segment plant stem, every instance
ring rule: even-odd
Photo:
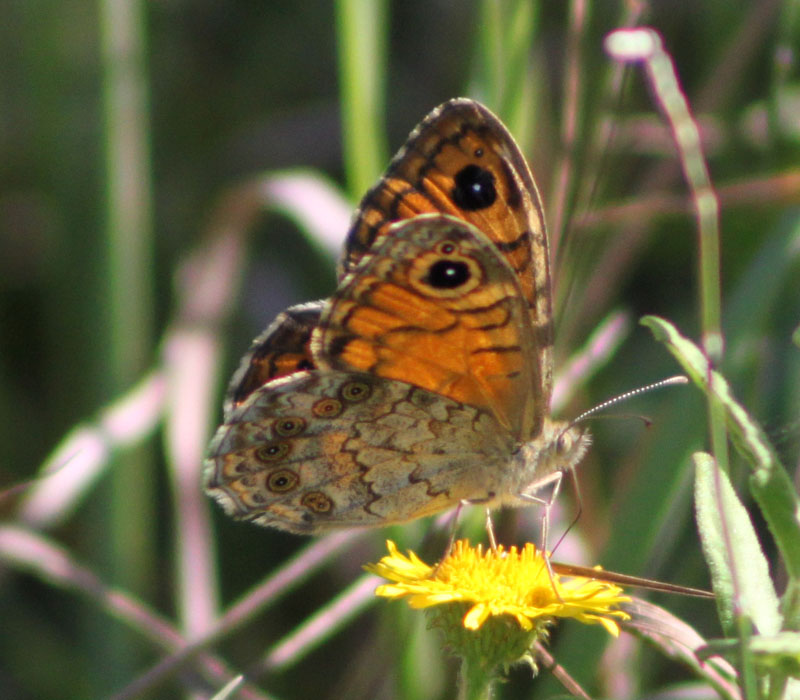
[[[490,700],[493,696],[494,678],[496,677],[480,663],[464,657],[462,659],[459,677],[458,700]]]

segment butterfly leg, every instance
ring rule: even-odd
[[[458,523],[461,511],[464,505],[464,501],[460,501],[455,508],[446,516],[449,521],[449,530],[448,543],[442,556],[437,563],[432,572],[430,577],[433,578],[438,574],[439,568],[444,560],[452,554],[454,546]]]
[[[462,499],[457,505],[450,517],[450,532],[446,549],[444,555],[437,566],[434,570],[434,576],[442,560],[451,554],[453,550],[457,531],[457,526],[462,508],[466,505],[475,505],[483,501],[477,500]],[[487,507],[486,512],[486,528],[491,548],[496,551],[497,544],[492,521],[491,522],[490,511]]]
[[[497,551],[497,542],[491,517],[491,511],[487,506],[486,511],[486,521],[485,526],[490,545],[493,551]],[[479,505],[490,501],[494,497],[468,499],[463,499],[459,502],[458,509],[465,505]]]
[[[548,571],[548,575],[555,594],[561,601],[561,597],[555,585],[555,575],[551,563],[551,554],[547,548],[547,543],[549,532],[550,509],[558,496],[563,478],[564,472],[560,469],[528,487],[535,491],[550,486],[552,489],[549,498],[542,498],[531,493],[520,493],[520,498],[526,501],[544,506],[541,529],[541,544],[540,548]],[[561,543],[562,536],[556,546]]]
[[[486,525],[485,525],[490,545],[493,551],[497,551],[497,542],[491,517],[491,510],[487,507],[485,511],[486,515]]]
[[[574,492],[575,501],[577,505],[577,510],[574,517],[557,542],[556,548],[576,523],[577,523],[581,516],[582,512],[582,500],[577,475],[574,470],[570,470]]]
[[[452,512],[450,519],[448,543],[445,552],[445,557],[450,555],[453,551],[457,530],[458,523],[461,511],[464,505],[464,501],[460,501]]]
[[[548,498],[542,498],[532,493],[523,493],[519,494],[521,499],[544,507],[544,513],[542,517],[541,538],[541,551],[548,557],[547,543],[549,531],[550,509],[559,494],[564,475],[564,471],[558,470],[529,486],[528,489],[538,491],[547,487],[551,487],[551,492]]]
[[[582,698],[585,700],[591,700],[591,698],[586,692],[555,659],[540,642],[536,642],[533,649],[534,653],[534,657],[539,665],[552,673],[555,678],[570,692],[572,696]]]

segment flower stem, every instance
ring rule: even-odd
[[[458,700],[489,700],[494,696],[493,692],[495,677],[492,671],[476,660],[471,660],[466,657],[462,657],[459,678]]]

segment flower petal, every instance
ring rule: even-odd
[[[613,607],[628,599],[618,586],[598,580],[573,577],[563,580],[558,576],[551,577],[542,554],[531,544],[527,544],[520,550],[513,546],[507,551],[502,547],[484,552],[480,545],[472,549],[467,541],[463,540],[455,543],[449,555],[435,568],[425,564],[413,551],[402,556],[393,542],[387,541],[388,556],[383,557],[379,563],[364,567],[394,582],[377,587],[376,595],[391,598],[405,597],[412,608],[421,608],[450,603],[471,603],[472,607],[463,618],[463,625],[469,629],[478,629],[490,616],[511,615],[524,630],[531,630],[537,618],[570,617],[587,624],[601,624],[613,636],[620,634],[616,618],[627,619],[627,614]]]

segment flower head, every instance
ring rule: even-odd
[[[515,547],[484,551],[480,545],[472,549],[467,540],[457,541],[451,552],[435,568],[426,564],[412,552],[404,557],[393,542],[387,541],[388,554],[378,563],[364,568],[393,582],[379,586],[375,595],[390,598],[406,598],[411,608],[426,608],[447,603],[465,603],[468,608],[462,618],[463,628],[477,631],[490,617],[509,616],[514,619],[521,629],[527,631],[556,617],[571,617],[588,624],[601,624],[613,636],[620,634],[617,619],[628,619],[627,613],[612,607],[630,599],[622,594],[622,589],[608,582],[579,577],[561,577],[549,571],[544,556],[529,542],[520,551]]]

